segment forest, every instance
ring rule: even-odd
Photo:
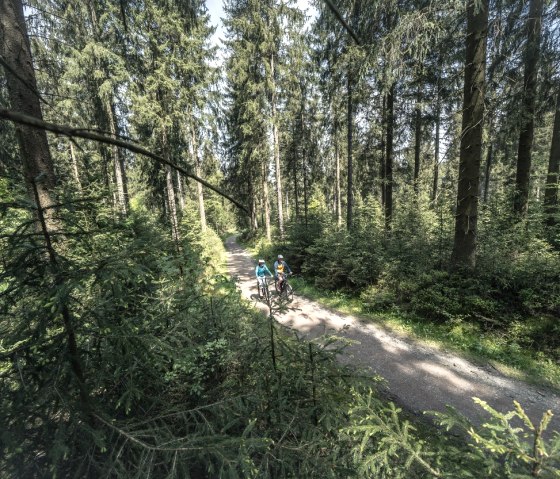
[[[219,21],[210,12],[221,0],[0,0],[0,477],[5,478],[552,478],[560,478],[560,406],[536,418],[513,396],[507,412],[474,398],[485,420],[479,424],[455,408],[418,415],[384,392],[380,377],[343,359],[349,342],[332,333],[310,340],[278,322],[289,303],[259,311],[240,291],[226,244],[233,236],[252,257],[251,284],[257,258],[265,258],[269,268],[281,252],[294,272],[294,294],[420,340],[427,340],[539,388],[548,399],[560,395],[560,0],[224,0]]]

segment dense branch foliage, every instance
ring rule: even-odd
[[[513,362],[508,353],[523,352],[543,368],[541,380],[560,385],[558,323],[560,317],[559,98],[560,34],[556,6],[548,1],[317,0],[306,14],[291,0],[228,0],[225,5],[223,46],[216,43],[208,9],[202,0],[29,0],[0,0],[0,317],[0,477],[103,477],[400,478],[557,477],[560,466],[560,435],[547,431],[553,412],[534,423],[516,402],[508,414],[480,402],[488,423],[480,429],[455,412],[437,416],[436,425],[418,421],[381,398],[374,377],[339,364],[345,343],[334,335],[306,341],[249,307],[225,273],[223,238],[243,228],[267,259],[281,251],[294,269],[319,288],[358,299],[363,311],[402,316],[409,323],[444,326],[452,337],[474,335],[478,350],[490,358]]]

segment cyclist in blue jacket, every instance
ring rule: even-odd
[[[266,276],[272,277],[272,274],[266,265],[264,259],[259,259],[258,264],[255,269],[255,274],[257,279],[258,287],[259,299],[261,296],[261,291],[264,287],[264,283],[266,280]]]

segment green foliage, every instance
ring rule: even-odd
[[[546,432],[553,415],[551,411],[545,412],[538,423],[534,423],[527,415],[519,403],[514,401],[515,410],[505,413],[501,413],[492,408],[484,401],[474,397],[475,402],[488,414],[489,420],[480,427],[476,427],[451,408],[448,413],[434,413],[439,423],[449,430],[455,426],[470,437],[471,456],[482,466],[479,472],[484,472],[487,477],[503,477],[520,479],[534,477],[551,478],[560,477],[560,434],[556,431]]]

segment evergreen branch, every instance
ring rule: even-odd
[[[362,43],[357,35],[347,22],[343,18],[341,13],[331,0],[324,0],[327,5],[331,11],[342,25],[347,31],[354,40],[358,46],[362,46]]]
[[[20,75],[7,63],[4,58],[0,54],[0,63],[5,69],[8,72],[12,75],[26,87],[32,93],[36,96],[44,103],[49,106],[52,106],[48,101],[44,99],[42,95]]]
[[[93,132],[85,131],[81,129],[76,129],[69,126],[50,123],[31,116],[1,108],[0,109],[0,117],[11,121],[31,127],[41,129],[72,138],[78,137],[116,146],[150,158],[162,164],[169,166],[185,176],[194,180],[200,183],[221,196],[227,199],[247,214],[249,214],[248,208],[238,201],[220,189],[186,169],[142,147],[117,138],[113,138]]]

